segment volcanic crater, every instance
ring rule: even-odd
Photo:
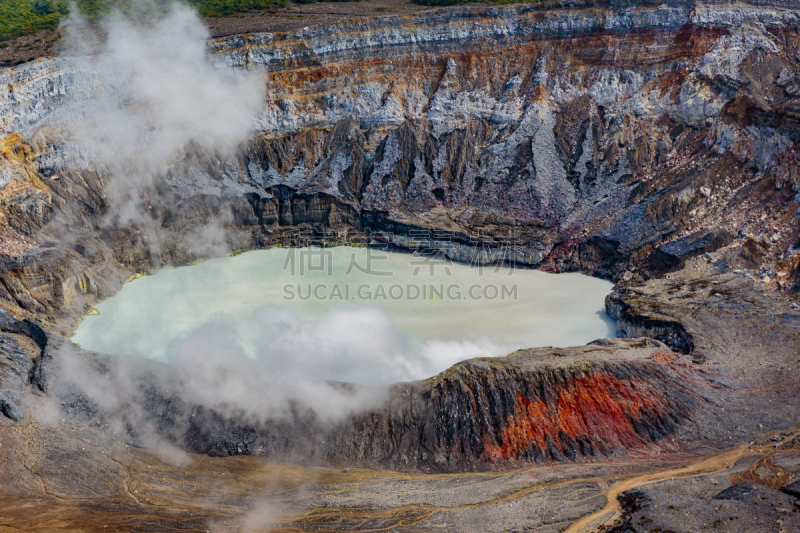
[[[88,52],[41,58],[0,71],[0,257],[0,529],[11,531],[665,531],[669,530],[788,531],[800,529],[800,297],[800,9],[790,0],[619,2],[605,0],[446,8],[382,17],[349,19],[282,32],[211,37],[196,14],[178,5],[166,19],[141,26],[122,19]],[[327,380],[307,390],[289,379],[262,383],[249,358],[206,358],[208,352],[230,353],[214,328],[185,348],[183,364],[93,352],[68,340],[81,319],[98,303],[114,297],[126,281],[154,279],[158,270],[255,250],[346,246],[444,256],[449,262],[588,274],[614,282],[604,309],[616,322],[616,336],[573,347],[528,347],[500,357],[465,356],[442,373],[381,388]],[[134,53],[155,42],[167,43],[150,55]]]

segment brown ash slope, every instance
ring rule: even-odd
[[[694,367],[659,342],[646,339],[603,341],[584,347],[560,349],[542,348],[521,351],[503,358],[467,360],[428,380],[393,385],[384,400],[365,407],[342,420],[315,413],[297,396],[288,413],[260,415],[242,407],[193,401],[183,394],[190,370],[138,359],[115,358],[78,352],[65,364],[75,366],[94,385],[89,389],[106,388],[118,391],[119,401],[110,403],[63,378],[57,355],[44,354],[44,362],[34,370],[37,384],[75,418],[104,429],[125,425],[132,443],[146,444],[154,432],[187,451],[224,455],[262,455],[276,460],[383,467],[407,471],[471,471],[523,465],[615,457],[630,451],[655,457],[687,452],[675,439],[696,433],[704,423],[717,420],[712,408],[713,389],[723,387],[724,377]],[[723,439],[728,434],[709,426],[702,438],[710,443]],[[261,390],[253,401],[263,398]]]
[[[11,419],[24,415],[25,397],[58,392],[58,383],[47,383],[48,363],[57,360],[62,339],[91,304],[114,293],[129,275],[234,250],[302,243],[299,232],[337,244],[348,231],[360,242],[387,242],[414,249],[420,230],[447,233],[444,251],[456,259],[504,260],[554,271],[580,271],[620,281],[608,305],[626,337],[650,336],[662,340],[633,361],[625,361],[626,345],[611,345],[572,367],[544,348],[536,365],[524,357],[466,362],[429,381],[397,386],[388,405],[321,432],[307,412],[276,431],[213,413],[192,417],[194,406],[172,404],[167,392],[153,390],[150,416],[165,421],[159,431],[187,450],[250,453],[347,463],[444,470],[541,461],[579,460],[625,453],[702,452],[750,439],[760,431],[796,424],[799,316],[782,298],[795,298],[799,281],[800,107],[800,47],[797,6],[786,2],[672,2],[654,4],[601,2],[446,10],[280,34],[255,34],[211,42],[210,51],[238,66],[263,73],[269,99],[257,118],[259,133],[233,151],[190,142],[173,166],[142,191],[144,216],[129,224],[114,224],[109,172],[76,146],[60,123],[81,120],[79,103],[98,80],[56,58],[1,72],[3,142],[0,166],[4,256],[0,275],[4,325],[3,412]],[[219,246],[193,245],[211,223],[222,230]],[[296,435],[316,432],[326,444],[298,450]],[[105,414],[78,397],[75,408],[102,425]]]

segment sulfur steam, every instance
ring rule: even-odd
[[[111,206],[109,224],[149,223],[154,215],[148,211],[148,195],[156,177],[162,176],[184,155],[187,145],[198,143],[214,147],[221,160],[228,156],[231,148],[245,139],[254,129],[255,118],[264,100],[264,83],[257,73],[234,68],[208,54],[207,45],[209,34],[196,12],[185,4],[171,3],[165,10],[145,9],[149,4],[144,2],[136,13],[127,15],[115,10],[97,24],[91,24],[75,7],[62,28],[65,34],[63,54],[74,68],[75,74],[93,79],[92,94],[73,94],[71,136],[80,159],[109,177],[107,189]]]

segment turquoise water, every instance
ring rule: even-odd
[[[611,291],[612,283],[578,274],[548,274],[539,271],[490,267],[478,268],[437,259],[363,248],[340,247],[251,251],[237,256],[209,260],[200,264],[161,271],[126,283],[117,294],[94,307],[100,314],[85,316],[71,340],[88,349],[113,354],[125,354],[165,361],[202,351],[204,357],[224,358],[239,355],[263,361],[278,373],[297,372],[316,378],[369,383],[380,383],[427,377],[470,357],[503,355],[524,347],[578,345],[614,335],[615,327],[604,311],[604,298]]]

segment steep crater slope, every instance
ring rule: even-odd
[[[148,445],[154,431],[182,449],[215,455],[260,455],[279,460],[386,467],[397,470],[458,471],[613,457],[630,451],[654,457],[685,451],[674,439],[697,430],[700,425],[715,418],[707,398],[720,386],[719,377],[694,367],[659,342],[646,339],[602,341],[584,347],[560,349],[542,348],[519,351],[506,357],[467,360],[428,380],[393,385],[384,400],[344,418],[315,412],[298,395],[287,411],[273,414],[206,398],[202,393],[191,398],[182,393],[192,382],[192,370],[135,358],[113,357],[79,352],[67,357],[49,351],[36,371],[37,383],[75,417],[104,429],[126,426],[132,441]],[[64,365],[73,366],[92,386],[77,384],[64,377]],[[702,437],[710,443],[721,436],[712,426]],[[103,390],[117,390],[118,400],[108,403]],[[264,390],[253,391],[253,404],[264,399]]]
[[[233,152],[194,141],[146,191],[145,216],[130,224],[109,224],[114,191],[107,189],[110,174],[68,136],[64,123],[81,120],[81,105],[104,80],[58,59],[35,62],[0,74],[2,127],[9,134],[3,142],[1,202],[8,256],[3,261],[0,290],[16,367],[3,382],[5,412],[18,414],[31,383],[47,391],[44,348],[24,331],[50,332],[54,348],[90,304],[113,293],[130,274],[219,254],[221,248],[189,246],[210,222],[221,229],[222,243],[232,250],[310,242],[388,243],[405,248],[440,248],[455,259],[512,262],[553,271],[575,270],[621,280],[620,291],[608,305],[621,318],[622,334],[656,336],[677,352],[697,353],[690,315],[651,312],[662,302],[659,291],[637,294],[635,286],[678,272],[691,281],[693,260],[715,253],[714,275],[748,269],[760,290],[797,290],[799,220],[794,200],[800,192],[798,12],[782,2],[714,3],[677,1],[619,6],[603,2],[445,10],[416,17],[396,17],[289,33],[248,35],[211,42],[210,51],[234,65],[263,73],[269,98],[256,119],[260,132]],[[550,360],[550,367],[509,371],[498,361],[481,361],[485,371],[466,363],[432,381],[400,387],[387,412],[368,416],[341,430],[325,458],[391,464],[458,465],[463,462],[576,459],[646,446],[673,434],[691,437],[678,427],[690,420],[706,420],[696,394],[655,364],[608,362],[565,370]],[[194,407],[176,406],[156,392],[153,412],[166,423],[160,430],[189,450],[234,453],[284,451],[291,442],[211,413],[188,430],[179,423]],[[755,423],[741,411],[726,424],[716,412],[705,430],[713,442],[739,423],[742,439],[753,434]],[[788,389],[770,392],[787,401],[771,424],[787,423],[796,400]],[[779,358],[786,365],[797,335],[789,332]],[[727,365],[724,351],[711,346],[703,356]],[[675,374],[686,379],[686,366],[667,350]],[[313,421],[301,420],[280,433],[315,427]],[[729,400],[715,389],[694,383],[704,394]],[[593,404],[607,390],[615,390],[611,403]],[[78,398],[77,410],[101,416]],[[747,308],[760,317],[761,301]],[[604,421],[595,427],[585,420],[597,416]],[[763,356],[745,349],[745,359]]]
[[[424,231],[445,233],[449,255],[466,260],[477,246],[484,261],[507,260],[555,270],[579,270],[617,278],[628,268],[639,267],[645,277],[678,268],[686,258],[753,237],[753,267],[779,262],[771,279],[790,289],[797,280],[797,216],[789,205],[797,191],[797,12],[780,5],[673,2],[620,7],[576,4],[569,9],[544,6],[446,10],[410,18],[398,17],[362,22],[349,27],[315,28],[287,34],[259,34],[215,41],[210,48],[231,63],[265,73],[269,101],[256,119],[262,132],[231,155],[218,148],[190,143],[180,161],[148,192],[147,217],[130,227],[111,227],[99,221],[112,203],[105,190],[109,178],[56,124],[79,120],[86,87],[104,82],[62,60],[46,60],[3,72],[2,129],[27,133],[28,143],[6,138],[4,152],[5,208],[12,243],[38,235],[40,244],[67,231],[79,245],[57,252],[63,268],[31,298],[32,280],[10,283],[9,298],[30,311],[44,298],[51,317],[78,314],[97,291],[106,294],[121,276],[110,273],[85,279],[68,272],[77,252],[89,264],[138,270],[188,262],[213,251],[196,251],[182,241],[211,220],[227,229],[228,248],[247,249],[292,239],[296,229],[309,229],[315,237],[324,232],[391,232],[398,245],[415,247]]]

